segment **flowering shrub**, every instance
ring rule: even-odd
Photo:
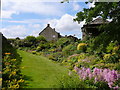
[[[87,55],[83,58],[81,58],[79,57],[78,61],[75,65],[78,67],[86,67],[87,68],[92,66],[96,64],[97,63],[98,63],[97,59],[94,55],[88,56]]]
[[[111,51],[116,52],[120,49],[120,45],[118,46],[113,47],[113,50]]]
[[[2,89],[8,90],[6,89],[14,88],[14,89],[23,87],[25,83],[24,84],[24,79],[23,79],[24,77],[21,73],[20,68],[21,58],[19,54],[18,54],[16,49],[12,47],[5,37],[3,35],[2,40],[3,38],[2,42],[3,40],[2,45]]]
[[[107,53],[108,54],[104,54],[103,60],[104,58],[105,62],[112,63],[118,63],[120,58],[120,46],[117,41],[113,42],[110,42],[106,49]]]
[[[108,59],[107,60],[111,57],[111,54],[105,54],[103,58],[104,60]]]
[[[2,73],[3,82],[2,83],[2,87],[3,89],[10,88],[19,88],[23,85],[24,85],[23,75],[21,74],[19,66],[20,62],[19,60],[15,59],[14,60],[11,56],[10,57],[11,53],[5,53],[5,55],[2,62],[3,64],[2,63],[3,68]]]
[[[95,84],[99,82],[103,82],[108,83],[106,84],[110,87],[108,88],[114,88],[112,89],[119,88],[120,88],[119,85],[120,87],[120,74],[118,74],[118,72],[114,70],[106,69],[102,69],[94,68],[93,71],[89,68],[84,68],[84,67],[81,69],[79,69],[79,68],[75,66],[74,69],[75,73],[76,71],[77,73],[80,77],[80,79],[85,80],[93,80],[94,85]]]
[[[0,78],[0,88],[2,85],[2,78]]]
[[[86,43],[80,43],[79,45],[78,43],[77,50],[85,50],[87,45]]]

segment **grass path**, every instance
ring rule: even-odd
[[[55,82],[58,82],[58,78],[59,80],[61,76],[68,74],[68,69],[64,68],[66,67],[61,66],[58,64],[53,62],[46,58],[42,56],[39,56],[35,55],[22,51],[18,50],[18,52],[22,58],[22,60],[21,67],[25,67],[21,70],[22,72],[22,73],[28,77],[30,77],[31,80],[27,80],[28,84],[29,83],[27,87],[28,88],[53,88],[53,85],[57,83]]]

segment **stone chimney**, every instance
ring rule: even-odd
[[[47,27],[50,27],[50,24],[47,24]]]

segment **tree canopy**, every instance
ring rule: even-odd
[[[78,12],[76,15],[77,16],[74,20],[75,22],[76,20],[79,24],[80,22],[85,20],[86,22],[87,23],[88,23],[94,19],[92,18],[102,17],[103,19],[104,20],[109,19],[113,20],[108,24],[104,25],[100,25],[102,26],[98,29],[103,31],[102,32],[102,33],[96,37],[92,38],[91,42],[92,44],[91,48],[93,48],[93,50],[100,48],[101,48],[101,51],[105,50],[104,48],[108,46],[109,43],[117,41],[119,44],[120,42],[120,2],[96,2],[94,3],[95,7],[88,8],[84,8],[83,11]],[[90,3],[92,2],[88,2],[86,4]]]
[[[25,39],[26,41],[31,42],[35,42],[36,40],[37,39],[33,36],[27,36]]]
[[[112,19],[112,21],[117,23],[120,22],[120,2],[96,2],[94,3],[95,7],[87,8],[88,9],[84,8],[83,11],[79,12],[75,15],[78,17],[73,20],[80,22],[79,23],[85,19],[86,23],[90,22],[92,19],[98,17],[96,16],[100,16],[104,19]],[[92,2],[86,2],[86,4],[90,3]]]

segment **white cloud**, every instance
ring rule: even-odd
[[[3,20],[3,22],[18,23],[27,24],[42,23],[45,23],[49,21],[51,19],[26,19],[24,20]]]
[[[37,24],[30,24],[26,26],[24,25],[12,25],[14,26],[11,25],[4,28],[2,28],[1,27],[0,32],[2,32],[5,37],[10,38],[16,38],[17,37],[24,38],[29,35],[37,36],[42,29],[43,27],[41,25]]]
[[[91,2],[93,3],[88,3],[88,7],[91,8],[91,7],[95,7],[94,3],[95,5],[95,1]]]
[[[24,27],[26,26],[20,25],[16,25],[14,26],[10,26],[3,28],[0,30],[3,34],[5,36],[8,38],[13,38],[18,37],[22,38],[26,36],[27,35],[27,31],[29,31]]]
[[[78,11],[79,10],[80,11],[82,9],[79,4],[78,5],[75,1],[73,4],[73,10]]]
[[[10,17],[14,14],[19,14],[15,11],[2,11],[1,16],[3,18],[12,18]]]
[[[31,35],[38,36],[38,34],[47,26],[45,25],[49,23],[53,29],[54,27],[58,33],[59,32],[62,35],[74,35],[74,34],[79,38],[81,38],[81,28],[85,22],[84,21],[79,24],[78,23],[73,21],[73,20],[75,17],[76,16],[72,16],[68,14],[66,14],[64,15],[59,19],[50,19],[52,20],[48,19],[44,20],[34,19],[19,21],[9,21],[7,22],[22,23],[27,23],[24,25],[14,25],[6,26],[6,27],[1,29],[0,31],[7,37],[11,38],[14,37],[14,38],[16,37],[20,37],[22,38],[26,36]],[[39,24],[41,23],[42,20],[42,23],[43,24]],[[28,22],[33,22],[31,23]],[[34,23],[39,23],[37,24]]]
[[[62,35],[67,35],[65,34],[70,35],[74,35],[74,33],[77,37],[81,38],[81,28],[85,22],[84,21],[79,24],[78,23],[73,21],[74,16],[68,15],[70,14],[66,14],[62,16],[59,20],[55,19],[53,20],[51,20],[47,23],[50,23],[52,27],[55,27],[56,31],[60,32]]]
[[[45,15],[58,16],[62,15],[64,11],[63,12],[63,7],[58,6],[51,3],[41,2],[38,0],[33,0],[35,1],[31,0],[19,0],[21,1],[17,0],[3,0],[2,3],[2,18],[12,18],[10,17],[14,14],[25,13],[33,13],[43,15]]]

